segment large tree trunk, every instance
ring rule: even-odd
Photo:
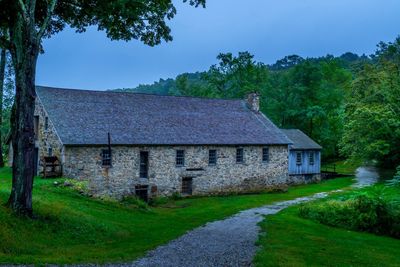
[[[35,145],[34,130],[34,108],[36,95],[35,90],[35,79],[36,65],[39,51],[39,47],[36,38],[34,26],[19,21],[19,25],[16,25],[15,31],[10,31],[10,38],[13,43],[13,47],[11,50],[15,72],[16,94],[12,117],[12,133],[13,157],[13,173],[11,194],[8,202],[10,207],[18,214],[32,216],[32,195],[34,172],[34,149]]]
[[[4,86],[5,71],[6,61],[6,50],[1,50],[0,57],[0,127],[2,127],[3,121],[3,104]],[[2,132],[0,128],[0,167],[4,167],[3,148],[3,143]]]

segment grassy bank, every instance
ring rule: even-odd
[[[262,247],[255,259],[256,266],[400,266],[400,258],[397,253],[400,249],[400,240],[392,238],[361,232],[351,231],[334,227],[327,226],[311,220],[299,217],[299,205],[285,210],[273,216],[268,216],[261,224],[262,229],[267,233],[260,238],[259,243]],[[399,195],[399,192],[392,189],[388,189],[386,194]],[[376,185],[375,188],[363,189],[366,191],[379,189],[383,185]],[[330,199],[341,199],[347,196],[337,195]],[[315,201],[316,205],[327,200]]]
[[[351,184],[351,179],[345,178],[327,181],[320,184],[292,187],[285,193],[271,193],[235,196],[215,197],[185,199],[169,202],[157,207],[151,207],[149,211],[141,209],[134,205],[100,201],[83,196],[69,188],[52,185],[54,180],[35,179],[34,192],[34,208],[37,219],[31,220],[14,217],[3,205],[6,201],[10,190],[11,176],[9,168],[2,168],[0,174],[0,263],[59,263],[95,262],[99,263],[131,260],[143,255],[146,251],[175,238],[183,234],[187,231],[210,221],[224,218],[241,210],[271,203],[277,201],[290,199],[311,194],[322,191],[327,191],[345,187]]]
[[[334,171],[334,165],[335,167],[335,171],[340,174],[349,175],[354,175],[357,168],[361,166],[362,166],[362,162],[350,162],[343,160],[339,161],[335,161],[335,162],[324,163],[322,164],[321,169],[323,171],[327,170],[328,171]]]

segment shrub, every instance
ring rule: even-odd
[[[121,203],[135,206],[137,208],[144,211],[150,211],[149,205],[146,202],[139,198],[135,196],[125,196],[121,202]]]
[[[169,199],[166,197],[154,197],[149,200],[149,205],[151,206],[155,206],[153,207],[163,205],[168,203]]]
[[[343,200],[331,200],[305,204],[300,207],[299,213],[301,217],[311,219],[320,223],[332,226],[339,227],[351,230],[363,231],[400,238],[400,211],[399,202],[392,199],[386,198],[382,188],[368,193],[362,193]]]
[[[84,180],[70,179],[66,179],[63,184],[64,187],[70,187],[75,190],[82,194],[87,195],[89,195],[89,190],[88,181]],[[55,182],[54,184],[57,185],[59,184]]]
[[[400,187],[400,167],[399,165],[396,169],[396,173],[393,178],[393,179],[387,181],[387,185],[390,186],[396,187]]]
[[[175,192],[171,195],[171,199],[174,200],[178,200],[182,199],[182,197],[180,193],[176,191],[177,192]]]

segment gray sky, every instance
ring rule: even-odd
[[[174,40],[155,47],[148,47],[137,41],[109,41],[102,32],[98,32],[93,28],[82,34],[77,34],[72,30],[67,30],[44,42],[45,53],[39,57],[37,73],[37,84],[71,88],[94,89],[106,89],[130,87],[154,82],[160,78],[172,78],[181,73],[207,70],[211,65],[216,63],[216,55],[221,52],[231,52],[248,51],[255,55],[256,60],[269,64],[287,55],[296,54],[306,57],[322,56],[328,54],[338,55],[349,51],[361,54],[372,54],[378,41],[393,41],[400,33],[400,0],[220,0],[207,0],[207,9],[194,8],[175,0],[178,13],[170,23]]]

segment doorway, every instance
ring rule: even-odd
[[[147,185],[136,185],[135,188],[135,195],[140,199],[146,202],[148,202],[148,190],[149,186]]]
[[[182,184],[181,193],[184,195],[192,195],[193,178],[191,177],[183,177],[182,180]]]

